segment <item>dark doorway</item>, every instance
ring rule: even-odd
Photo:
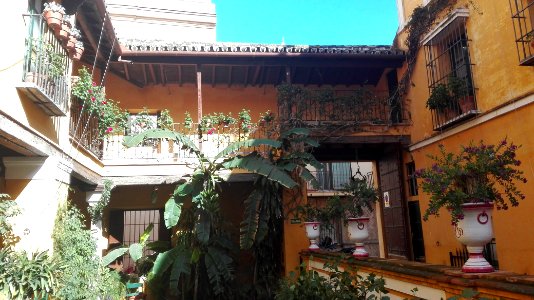
[[[410,245],[408,241],[408,234],[409,230],[406,215],[407,214],[402,186],[400,167],[400,146],[391,145],[385,149],[383,155],[378,161],[378,165],[380,185],[380,189],[382,193],[383,226],[386,250],[387,257],[401,258],[410,259],[411,254]]]
[[[425,262],[425,254],[423,234],[422,228],[421,215],[419,201],[409,201],[408,204],[409,216],[411,232],[411,239],[413,252],[414,256],[414,260],[418,261]]]

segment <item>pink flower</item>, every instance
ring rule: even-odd
[[[95,97],[91,97],[92,102],[95,102],[96,98]]]
[[[89,94],[92,94],[93,91],[90,89],[88,91]]]
[[[208,130],[207,133],[209,135],[214,133],[215,132],[215,128],[212,128]]]
[[[105,100],[103,101],[102,102],[103,105],[107,104],[107,101]]]
[[[106,131],[106,133],[109,133],[113,131],[113,128],[112,127],[108,127]]]
[[[92,86],[95,87],[97,84],[94,82],[92,82]]]

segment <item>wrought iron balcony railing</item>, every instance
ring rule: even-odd
[[[509,0],[511,10],[515,36],[516,47],[520,65],[530,66],[534,65],[534,1],[530,0]]]
[[[67,111],[69,96],[70,66],[71,62],[66,51],[62,46],[60,41],[54,36],[54,32],[48,27],[46,22],[40,14],[27,14],[24,19],[27,22],[28,34],[26,38],[26,49],[22,82],[17,88],[25,94],[49,115],[56,116],[65,116]]]

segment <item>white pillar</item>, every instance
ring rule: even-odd
[[[64,161],[56,157],[4,157],[3,161],[6,168],[5,177],[7,190],[16,201],[22,213],[14,218],[14,234],[21,238],[15,248],[29,252],[47,250],[52,251],[53,247],[52,234],[59,204],[65,202],[67,198],[71,169]]]
[[[91,226],[91,233],[97,244],[96,254],[101,257],[103,253],[103,251],[107,249],[108,245],[108,240],[104,237],[103,232],[102,220],[95,222],[94,223],[92,219]],[[91,207],[95,206],[99,201],[102,195],[102,187],[99,185],[95,191],[90,191],[86,192],[86,200]]]

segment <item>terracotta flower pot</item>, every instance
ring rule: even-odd
[[[54,29],[55,36],[61,41],[65,41],[69,39],[70,26],[69,23],[65,22],[62,22],[61,26],[59,26],[55,28]]]
[[[319,250],[319,246],[317,244],[317,239],[319,238],[320,234],[320,222],[304,222],[307,236],[310,241],[310,245],[308,249],[308,250],[312,251],[316,251]]]
[[[74,36],[70,35],[69,38],[66,43],[66,46],[65,46],[68,52],[76,51],[75,50],[75,45],[77,40]]]
[[[83,53],[84,49],[83,47],[76,47],[72,53],[72,59],[76,61],[78,61],[80,60]]]
[[[469,258],[463,266],[462,271],[466,273],[484,273],[493,272],[494,268],[487,262],[482,253],[485,245],[492,240],[493,236],[492,221],[492,215],[493,203],[470,203],[461,205],[464,213],[464,218],[458,221],[455,227],[456,239],[466,246],[469,253]]]
[[[43,13],[43,15],[49,27],[55,30],[56,28],[61,27],[63,19],[63,15],[62,13],[57,11],[48,10]]]
[[[472,96],[464,96],[466,97],[461,97],[459,100],[459,105],[462,111],[462,113],[466,113],[470,111],[475,110],[475,106],[474,97]]]
[[[348,218],[348,228],[349,240],[355,243],[355,249],[353,253],[353,257],[368,257],[369,253],[365,250],[364,246],[364,242],[369,236],[368,226],[369,218],[367,217],[363,217],[359,218]]]

